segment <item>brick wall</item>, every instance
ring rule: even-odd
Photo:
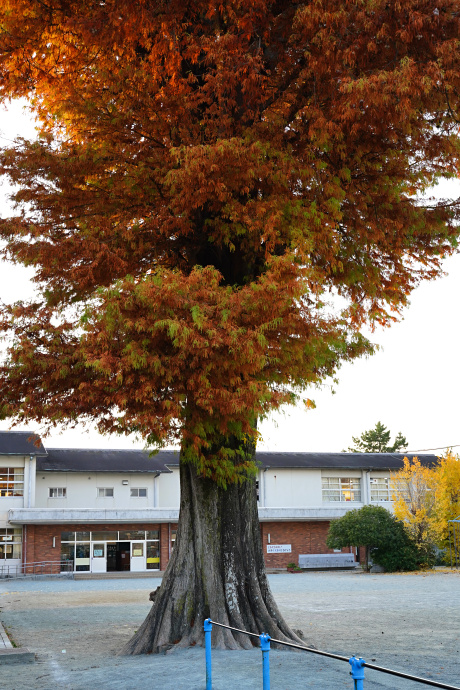
[[[169,561],[170,553],[170,540],[173,531],[177,530],[177,525],[169,523],[170,524],[160,524],[160,569],[165,570],[167,565]]]
[[[129,531],[134,530],[153,530],[160,529],[160,525],[156,524],[145,523],[143,524],[111,524],[107,525],[89,524],[84,525],[80,524],[76,525],[63,524],[43,525],[27,525],[25,531],[26,545],[23,551],[28,562],[34,562],[60,560],[61,554],[61,532],[66,531],[70,531],[87,532],[92,531],[105,532],[119,530]],[[53,547],[53,536],[55,539],[55,547]]]
[[[329,526],[328,522],[321,521],[311,522],[265,522],[260,524],[264,556],[267,567],[272,568],[285,568],[288,562],[298,563],[299,554],[332,553],[326,546],[326,539]],[[170,537],[172,532],[177,529],[177,525],[164,523],[158,524],[142,523],[144,524],[74,525],[65,524],[47,525],[27,525],[24,529],[24,536],[25,546],[23,550],[24,556],[28,563],[44,561],[60,561],[61,553],[61,531],[95,531],[99,532],[121,530],[125,531],[138,530],[153,530],[158,529],[160,533],[160,569],[164,571],[169,560],[170,550]],[[291,544],[291,553],[271,554],[267,553],[268,535],[270,535],[270,544]],[[53,547],[53,537],[55,537],[55,547]],[[343,552],[350,551],[344,547]]]
[[[284,568],[290,562],[298,563],[298,555],[303,554],[333,553],[333,550],[327,548],[326,539],[330,522],[322,521],[310,522],[267,522],[261,523],[263,549],[266,566],[270,568]],[[273,554],[267,553],[268,535],[270,535],[270,545],[291,544],[291,553],[285,553]],[[348,552],[349,548],[343,548],[342,552]]]

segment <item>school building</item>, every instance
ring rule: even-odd
[[[179,511],[179,455],[177,451],[163,450],[152,456],[142,450],[101,450],[45,448],[39,438],[30,432],[0,432],[0,576],[15,566],[56,563],[56,569],[99,573],[119,571],[145,572],[165,569],[174,545]],[[290,562],[308,564],[321,564],[317,557],[334,553],[325,546],[330,521],[366,504],[382,505],[391,510],[391,474],[402,467],[405,454],[387,453],[383,454],[291,452],[257,452],[259,471],[257,488],[260,524],[266,565],[271,568],[283,568]],[[435,455],[417,455],[422,463],[430,466],[438,462]]]

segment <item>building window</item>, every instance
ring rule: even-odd
[[[97,490],[97,496],[98,498],[109,497],[113,497],[114,495],[114,489],[112,488],[102,487],[98,487]]]
[[[90,571],[90,544],[77,541],[75,547],[75,570],[78,572],[86,572]]]
[[[73,572],[75,566],[74,562],[75,556],[75,543],[61,543],[61,569],[64,573],[68,571]]]
[[[370,478],[371,499],[370,497],[371,502],[378,502],[385,501],[387,502],[391,500],[391,493],[390,478],[386,477],[380,478]]]
[[[145,488],[131,488],[130,491],[130,496],[133,497],[147,497],[147,489]]]
[[[146,532],[146,566],[148,570],[160,570],[160,553],[159,530],[151,530]]]
[[[21,559],[22,555],[22,528],[0,528],[0,563],[2,560],[17,559]]]
[[[145,530],[130,530],[128,531],[118,531],[118,541],[123,541],[144,540],[145,538]]]
[[[49,498],[65,498],[66,496],[66,488],[64,487],[50,487],[49,490]]]
[[[24,468],[0,467],[0,497],[23,496],[24,490]]]
[[[143,557],[144,555],[144,543],[142,542],[132,542],[132,554],[131,552],[132,557]]]
[[[322,496],[323,502],[350,501],[359,502],[361,501],[360,478],[322,477]]]

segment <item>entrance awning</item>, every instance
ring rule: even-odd
[[[120,510],[74,509],[76,510],[31,508],[29,509],[12,509],[8,511],[8,523],[13,524],[92,524],[125,523],[163,523],[178,522],[179,509],[169,509],[151,508],[136,510]]]

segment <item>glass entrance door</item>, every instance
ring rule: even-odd
[[[117,543],[107,543],[107,572],[113,572],[117,571]]]
[[[105,551],[106,545],[103,543],[92,543],[91,562],[91,572],[106,572],[106,562]]]
[[[137,571],[135,572],[145,571],[146,569],[145,546],[145,542],[131,542],[131,571]]]

